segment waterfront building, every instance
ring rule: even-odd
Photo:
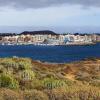
[[[100,35],[98,34],[96,38],[96,41],[99,42],[100,42]]]
[[[65,40],[65,36],[64,35],[60,35],[58,36],[59,44],[64,44]]]
[[[23,44],[24,42],[25,35],[18,35],[17,42],[19,44]]]
[[[46,31],[44,34],[43,30],[41,34],[41,31],[38,32],[40,33],[36,32],[28,32],[30,33],[25,32],[21,34],[15,35],[0,36],[0,44],[42,44],[61,45],[76,44],[83,44],[87,43],[85,44],[91,43],[95,41],[100,41],[100,35],[92,34],[94,35],[86,34],[58,34],[52,33],[53,32],[49,31],[51,33],[46,33]]]
[[[58,39],[47,39],[46,43],[44,44],[55,45],[60,45],[60,43]]]
[[[97,35],[96,34],[92,34],[91,37],[92,41],[95,42],[97,41]]]

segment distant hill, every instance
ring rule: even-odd
[[[0,36],[16,36],[18,34],[14,33],[0,33]]]
[[[38,34],[44,35],[48,34],[49,36],[49,34],[53,35],[57,35],[58,34],[52,31],[46,30],[42,30],[44,31],[25,31],[20,34],[23,35],[21,34],[25,35],[29,34],[33,35]]]
[[[36,34],[47,35],[45,34],[49,35],[49,34],[53,35],[57,35],[58,34],[52,31],[46,30],[42,30],[44,31],[25,31],[21,33],[17,34],[18,33],[0,33],[0,36],[10,36],[23,35],[28,35],[26,34],[34,35]]]

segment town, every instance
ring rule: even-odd
[[[11,33],[13,34],[9,33],[4,33],[0,34],[0,44],[3,45],[27,45],[31,44],[36,45],[81,45],[94,44],[98,42],[100,42],[100,34],[81,34],[77,33],[73,34],[66,33],[68,34],[58,34],[51,31],[47,31],[49,30],[45,31],[31,31],[33,32],[26,31],[19,34]]]

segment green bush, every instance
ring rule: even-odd
[[[6,59],[2,59],[0,63],[5,69],[9,71],[10,70],[12,70],[17,71],[18,69],[18,64],[11,58],[4,58]]]
[[[0,75],[0,87],[4,87],[14,89],[20,88],[19,87],[18,81],[14,79],[11,75],[7,74],[4,74],[4,73]]]
[[[32,68],[32,64],[30,59],[18,58],[3,58],[5,59],[1,59],[0,64],[1,65],[5,67],[3,68],[7,68],[5,69],[10,70],[10,68],[12,68],[16,71],[21,70],[31,69]]]
[[[22,61],[20,61],[18,62],[19,70],[24,70],[31,69],[32,68],[32,64],[28,62]]]
[[[6,58],[2,60],[1,63],[3,66],[8,67],[15,67],[16,65],[15,60],[14,62],[12,58]]]
[[[43,80],[44,88],[49,89],[57,88],[62,87],[66,85],[65,82],[65,81],[52,78],[46,78]]]
[[[20,73],[20,78],[23,80],[28,81],[29,80],[33,80],[35,77],[35,73],[33,71],[29,70],[23,70],[25,71],[20,71],[19,75]]]

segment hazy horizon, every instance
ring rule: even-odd
[[[72,26],[60,27],[53,27],[55,26],[51,27],[43,27],[39,26],[41,27],[36,26],[38,27],[26,26],[0,26],[0,33],[20,33],[24,31],[36,31],[47,30],[54,31],[56,33],[90,33],[88,34],[95,33],[100,33],[100,27],[96,27],[82,26],[83,27],[78,26],[70,27]]]

